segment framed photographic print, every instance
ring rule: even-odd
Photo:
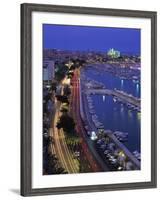
[[[152,188],[156,187],[157,172],[156,168],[157,164],[156,146],[157,142],[156,135],[156,60],[157,53],[156,22],[157,12],[145,11],[123,10],[96,8],[33,4],[21,4],[21,11],[21,196],[56,194],[131,189]]]

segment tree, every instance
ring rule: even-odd
[[[57,81],[61,81],[65,76],[67,73],[69,69],[68,68],[65,64],[66,63],[59,63],[56,65],[55,76],[55,77]]]
[[[64,113],[60,118],[59,122],[57,123],[57,127],[58,129],[63,128],[64,131],[68,133],[72,132],[73,130],[74,132],[75,124],[75,123],[72,117],[71,117],[66,113]]]
[[[62,174],[67,173],[63,167],[61,167],[56,156],[50,153],[46,154],[43,165],[44,165],[44,171],[48,174]]]
[[[71,94],[71,90],[69,86],[70,85],[65,85],[63,89],[63,92],[65,96],[69,96]]]
[[[73,71],[69,71],[67,74],[68,78],[72,78],[74,74],[74,72]]]
[[[67,113],[68,112],[68,108],[64,107],[63,107],[59,110],[63,113]]]
[[[52,82],[51,86],[51,90],[55,91],[56,92],[57,87],[57,83],[56,82]]]
[[[69,101],[67,96],[63,95],[56,95],[57,100],[63,103],[65,103],[69,104]]]
[[[66,142],[67,142],[67,146],[68,144],[72,150],[73,151],[79,151],[80,149],[80,138],[78,136],[74,135],[67,137]]]

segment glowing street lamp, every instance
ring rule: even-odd
[[[97,139],[98,138],[94,130],[93,132],[92,130],[91,135],[90,137],[92,141],[93,139],[93,141]]]

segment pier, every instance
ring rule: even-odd
[[[105,132],[108,136],[114,143],[115,144],[123,151],[126,156],[126,158],[127,156],[129,160],[133,163],[136,168],[136,169],[140,169],[140,161],[136,159],[134,155],[126,148],[126,146],[119,141],[114,134],[105,130]]]
[[[124,103],[127,103],[132,105],[140,109],[140,99],[137,98],[124,92],[120,91],[115,89],[116,90],[104,89],[89,89],[84,92],[88,95],[92,95],[96,94],[101,95],[111,95],[115,97],[120,101]]]
[[[112,131],[109,132],[108,130],[104,130],[104,131],[108,136],[111,141],[120,149],[122,150],[128,159],[132,162],[134,167],[135,167],[136,170],[139,170],[140,168],[140,161],[135,158],[135,157],[128,149],[124,144],[119,141],[113,133]],[[81,102],[83,101],[84,105],[83,103],[84,106],[81,108],[83,113],[84,113],[83,118],[82,118],[88,126],[88,131],[95,131],[97,134],[98,130],[91,118],[91,115],[89,113],[89,109],[88,111],[86,96],[85,97],[82,93],[81,98],[82,98]]]
[[[82,119],[88,128],[89,132],[93,131],[98,134],[98,129],[102,129],[95,126],[97,125],[94,122],[92,116],[96,113],[90,113],[90,109],[89,104],[91,104],[87,97],[90,95],[108,95],[113,97],[117,101],[127,105],[129,107],[133,109],[137,108],[137,111],[140,111],[140,107],[141,102],[140,99],[132,95],[122,91],[115,89],[108,89],[102,86],[103,87],[99,87],[96,83],[91,80],[87,82],[87,80],[83,77],[81,77],[80,84],[80,88],[82,92],[80,92],[80,100],[81,104],[80,106]],[[123,143],[119,141],[112,131],[104,130],[106,129],[102,128],[109,138],[111,142],[115,144],[118,148],[118,149],[122,150],[124,154],[133,165],[134,169],[139,170],[141,166],[140,167],[140,162],[129,150]],[[91,105],[91,110],[93,109]]]
[[[134,167],[135,165],[135,169],[138,170],[140,169],[140,161],[135,158],[135,157],[128,149],[124,144],[119,141],[113,133],[114,132],[110,132],[106,130],[104,130],[105,132],[113,143],[120,149],[123,151],[126,156],[133,164]],[[81,111],[82,114],[83,112],[83,116],[81,115],[83,121],[85,121],[85,122],[88,126],[88,131],[95,131],[97,134],[98,130],[95,125],[91,118],[87,104],[86,94],[85,96],[82,92],[80,96],[81,101],[81,105],[83,100],[83,105],[80,107]],[[111,91],[110,89],[108,95],[112,95]]]

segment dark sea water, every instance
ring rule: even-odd
[[[136,82],[132,80],[120,79],[119,77],[115,76],[114,75],[107,72],[102,71],[102,73],[98,73],[98,70],[96,69],[91,67],[86,70],[86,74],[88,77],[101,82],[109,89],[113,89],[115,88],[123,91],[133,95],[140,98],[140,83],[136,83]]]
[[[93,95],[92,97],[94,106],[99,119],[99,121],[103,123],[105,128],[114,131],[120,131],[127,132],[129,133],[128,142],[125,143],[125,144],[131,152],[132,151],[138,150],[140,153],[140,113],[136,111],[132,110],[130,110],[127,106],[120,103],[114,101],[112,96],[97,95]],[[103,72],[98,74],[97,70],[91,67],[86,70],[85,71],[85,75],[90,78],[103,83],[107,88],[112,89],[116,88],[124,91],[137,97],[140,97],[140,84],[138,83],[133,82],[133,80],[121,80],[120,78],[106,72]]]

